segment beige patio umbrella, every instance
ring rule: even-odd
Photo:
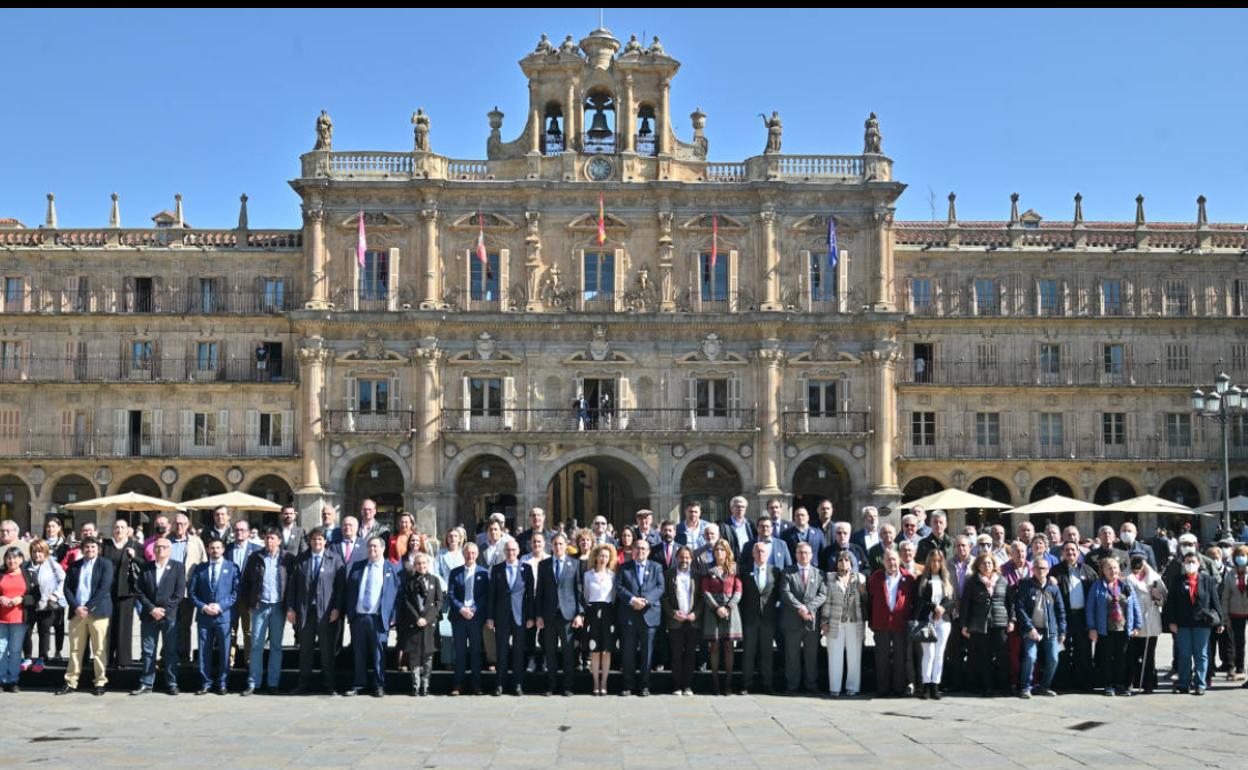
[[[1138,513],[1205,515],[1183,505],[1148,494],[1104,506],[1103,511]]]
[[[283,508],[280,504],[255,496],[236,491],[234,491],[188,501],[181,503],[186,509],[213,509],[224,506],[234,510],[241,510],[271,512],[278,512]]]
[[[1056,494],[1047,498],[1012,509],[1005,512],[1011,514],[1040,515],[1051,514],[1075,513],[1088,511],[1097,512],[1106,510],[1104,507],[1087,501],[1083,501]]]
[[[131,492],[67,504],[63,507],[68,510],[103,510],[126,511],[170,511],[185,510],[184,506],[180,504]]]
[[[1248,512],[1248,496],[1238,495],[1229,499],[1229,511],[1235,513],[1241,513]],[[1198,513],[1212,513],[1221,514],[1223,510],[1223,501],[1220,499],[1206,505],[1193,509]]]
[[[1003,503],[956,489],[946,489],[941,491],[901,505],[897,508],[903,510],[910,509],[916,506],[921,506],[926,510],[956,510],[990,508],[1007,509],[1013,507],[1008,503]]]

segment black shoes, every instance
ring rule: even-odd
[[[58,696],[76,693],[77,689],[69,686],[65,685],[60,688],[53,693]]]

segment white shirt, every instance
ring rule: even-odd
[[[1070,605],[1071,611],[1084,609],[1085,605],[1085,596],[1082,581],[1077,573],[1072,573],[1067,576]]]
[[[614,582],[615,575],[608,570],[600,576],[596,571],[590,570],[585,573],[584,582],[584,598],[586,603],[614,602],[616,597]]]
[[[743,550],[749,539],[749,533],[747,527],[747,520],[743,518],[739,525],[734,518],[729,520],[729,525],[735,533],[737,537],[737,541],[739,545],[739,549]]]
[[[169,561],[162,565],[158,561],[155,565],[155,576],[156,586],[158,587],[165,571],[168,567]]]
[[[868,551],[880,542],[880,538],[878,534],[878,530],[873,531],[866,531],[864,535],[864,540],[865,550]]]
[[[932,594],[931,595],[931,599],[933,603],[938,605],[944,600],[944,595],[943,580],[935,579],[930,582]]]
[[[676,585],[677,603],[679,611],[683,613],[687,613],[691,610],[692,604],[692,577],[690,572],[686,571],[683,572],[678,570],[676,577]]]
[[[890,576],[885,572],[885,580],[887,595],[887,605],[890,611],[893,611],[895,608],[900,582],[902,576],[900,570],[896,576]]]
[[[474,594],[476,570],[480,563],[476,563],[469,569],[465,563],[465,580],[464,599],[463,603],[466,608],[475,608],[475,598]]]

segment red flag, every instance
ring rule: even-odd
[[[600,192],[598,223],[597,240],[599,245],[605,244],[606,239],[606,232],[605,215],[603,193]]]
[[[712,232],[713,236],[711,253],[710,258],[710,268],[713,273],[717,262],[718,240],[718,222],[717,215],[712,214]]]
[[[479,209],[478,215],[479,231],[476,249],[478,260],[488,268],[488,259],[484,240],[483,215]]]
[[[357,260],[360,268],[366,268],[366,260],[365,256],[367,248],[366,241],[366,235],[364,217],[364,213],[361,208],[359,215],[357,241]]]

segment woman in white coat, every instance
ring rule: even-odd
[[[1160,575],[1150,566],[1142,555],[1132,555],[1130,573],[1124,578],[1135,594],[1143,617],[1143,625],[1138,636],[1132,637],[1129,642],[1128,655],[1131,685],[1147,694],[1154,692],[1157,685],[1155,658],[1158,638],[1163,632],[1162,610],[1167,594],[1166,586]]]
[[[864,640],[866,592],[866,581],[863,575],[853,570],[853,559],[850,551],[846,548],[838,554],[834,569],[826,573],[827,598],[822,610],[821,625],[826,641],[829,674],[830,692],[833,697],[840,696],[843,683],[847,696],[856,696],[860,689],[862,652]]]

